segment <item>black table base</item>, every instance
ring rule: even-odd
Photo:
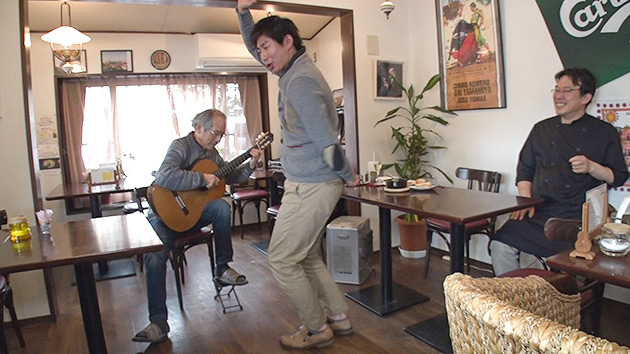
[[[134,263],[131,259],[122,259],[118,260],[112,261],[107,262],[107,271],[103,273],[100,272],[100,268],[99,263],[93,264],[93,269],[95,281],[99,281],[122,278],[126,277],[135,276],[136,274]],[[72,285],[76,285],[76,279],[73,275]]]
[[[442,314],[437,316],[410,326],[404,328],[404,331],[426,343],[443,353],[449,354],[453,353],[449,332],[448,320],[446,314]]]
[[[379,316],[384,316],[388,314],[429,300],[428,297],[399,284],[393,283],[391,300],[384,300],[382,295],[383,291],[381,285],[376,285],[361,289],[352,292],[346,293],[346,296]]]
[[[269,241],[267,240],[263,240],[265,241],[259,241],[250,243],[251,246],[255,249],[260,252],[267,257],[268,253]]]

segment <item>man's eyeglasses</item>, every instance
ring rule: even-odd
[[[212,130],[209,130],[210,133],[216,137],[223,138],[225,136],[225,132],[216,132]]]
[[[555,88],[551,90],[552,93],[567,94],[571,92],[580,90],[580,88],[576,88],[562,89]]]

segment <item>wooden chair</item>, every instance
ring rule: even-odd
[[[578,330],[580,307],[580,296],[563,294],[539,276],[529,276],[525,278],[475,278],[459,273],[446,276],[444,283],[445,303],[452,346],[455,354],[474,352],[547,353],[627,353],[630,349],[604,339],[592,336]]]
[[[253,202],[255,205],[257,210],[258,224],[260,225],[261,221],[260,212],[260,203],[265,202],[266,207],[270,207],[269,196],[269,192],[262,189],[252,189],[252,187],[245,184],[239,185],[230,185],[230,196],[232,200],[232,224],[234,224],[236,214],[238,212],[241,231],[241,238],[244,237],[243,213],[245,205]]]
[[[185,285],[185,276],[184,267],[187,263],[185,252],[196,245],[206,244],[208,249],[208,255],[210,263],[211,273],[216,292],[215,299],[220,300],[224,314],[228,308],[239,307],[242,311],[242,306],[235,291],[234,286],[221,283],[216,279],[215,268],[215,262],[213,239],[213,230],[208,227],[203,227],[199,229],[194,229],[181,233],[177,239],[169,255],[169,258],[175,277],[178,299],[180,310],[184,311],[182,291],[182,285]],[[138,208],[146,215],[148,208],[142,208],[143,203],[147,201],[147,193],[148,187],[144,187],[135,189]],[[237,304],[225,306],[224,297],[230,297],[233,293]],[[229,288],[228,293],[222,293],[223,288]]]
[[[467,188],[471,190],[475,188],[480,191],[499,193],[501,178],[501,174],[497,172],[481,170],[460,167],[456,169],[456,177],[468,180]],[[476,221],[465,225],[466,240],[465,241],[465,251],[467,272],[470,272],[470,256],[469,243],[472,234],[485,234],[490,237],[495,233],[495,227],[496,217]],[[450,222],[432,218],[427,218],[427,244],[430,249],[433,233],[437,233],[444,241],[450,249],[450,243],[444,234],[450,232]],[[427,277],[430,261],[430,252],[427,252],[424,276],[425,279]]]
[[[228,309],[237,307],[242,310],[242,306],[235,290],[235,285],[225,284],[217,280],[215,272],[215,262],[213,240],[213,230],[208,227],[203,227],[198,230],[193,230],[187,231],[177,238],[173,249],[169,257],[175,276],[180,308],[183,312],[182,285],[185,285],[185,279],[184,266],[187,262],[185,256],[185,252],[196,245],[206,244],[208,249],[208,254],[212,277],[216,293],[214,298],[220,301],[224,314]],[[226,305],[224,301],[224,297],[230,297],[233,293],[237,304]],[[228,293],[222,293],[223,288],[229,288]]]
[[[270,181],[270,205],[266,210],[270,226],[270,234],[272,233],[274,224],[280,208],[282,196],[284,189],[283,185],[286,178],[282,172],[278,171],[275,171],[272,173],[272,177]]]
[[[9,310],[11,321],[19,341],[21,348],[25,348],[25,343],[18,321],[13,302],[13,294],[7,277],[0,275],[0,353],[8,353],[8,351],[3,322],[4,315],[3,310],[5,307]]]

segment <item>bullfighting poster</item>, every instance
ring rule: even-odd
[[[503,62],[500,29],[498,0],[436,0],[438,19],[439,48],[442,79],[442,100],[445,108],[452,110],[462,110],[496,108],[506,108],[503,69]]]

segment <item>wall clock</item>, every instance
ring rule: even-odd
[[[164,70],[170,65],[171,61],[170,55],[165,51],[163,50],[157,50],[152,53],[150,58],[152,66],[156,69],[159,70]]]

